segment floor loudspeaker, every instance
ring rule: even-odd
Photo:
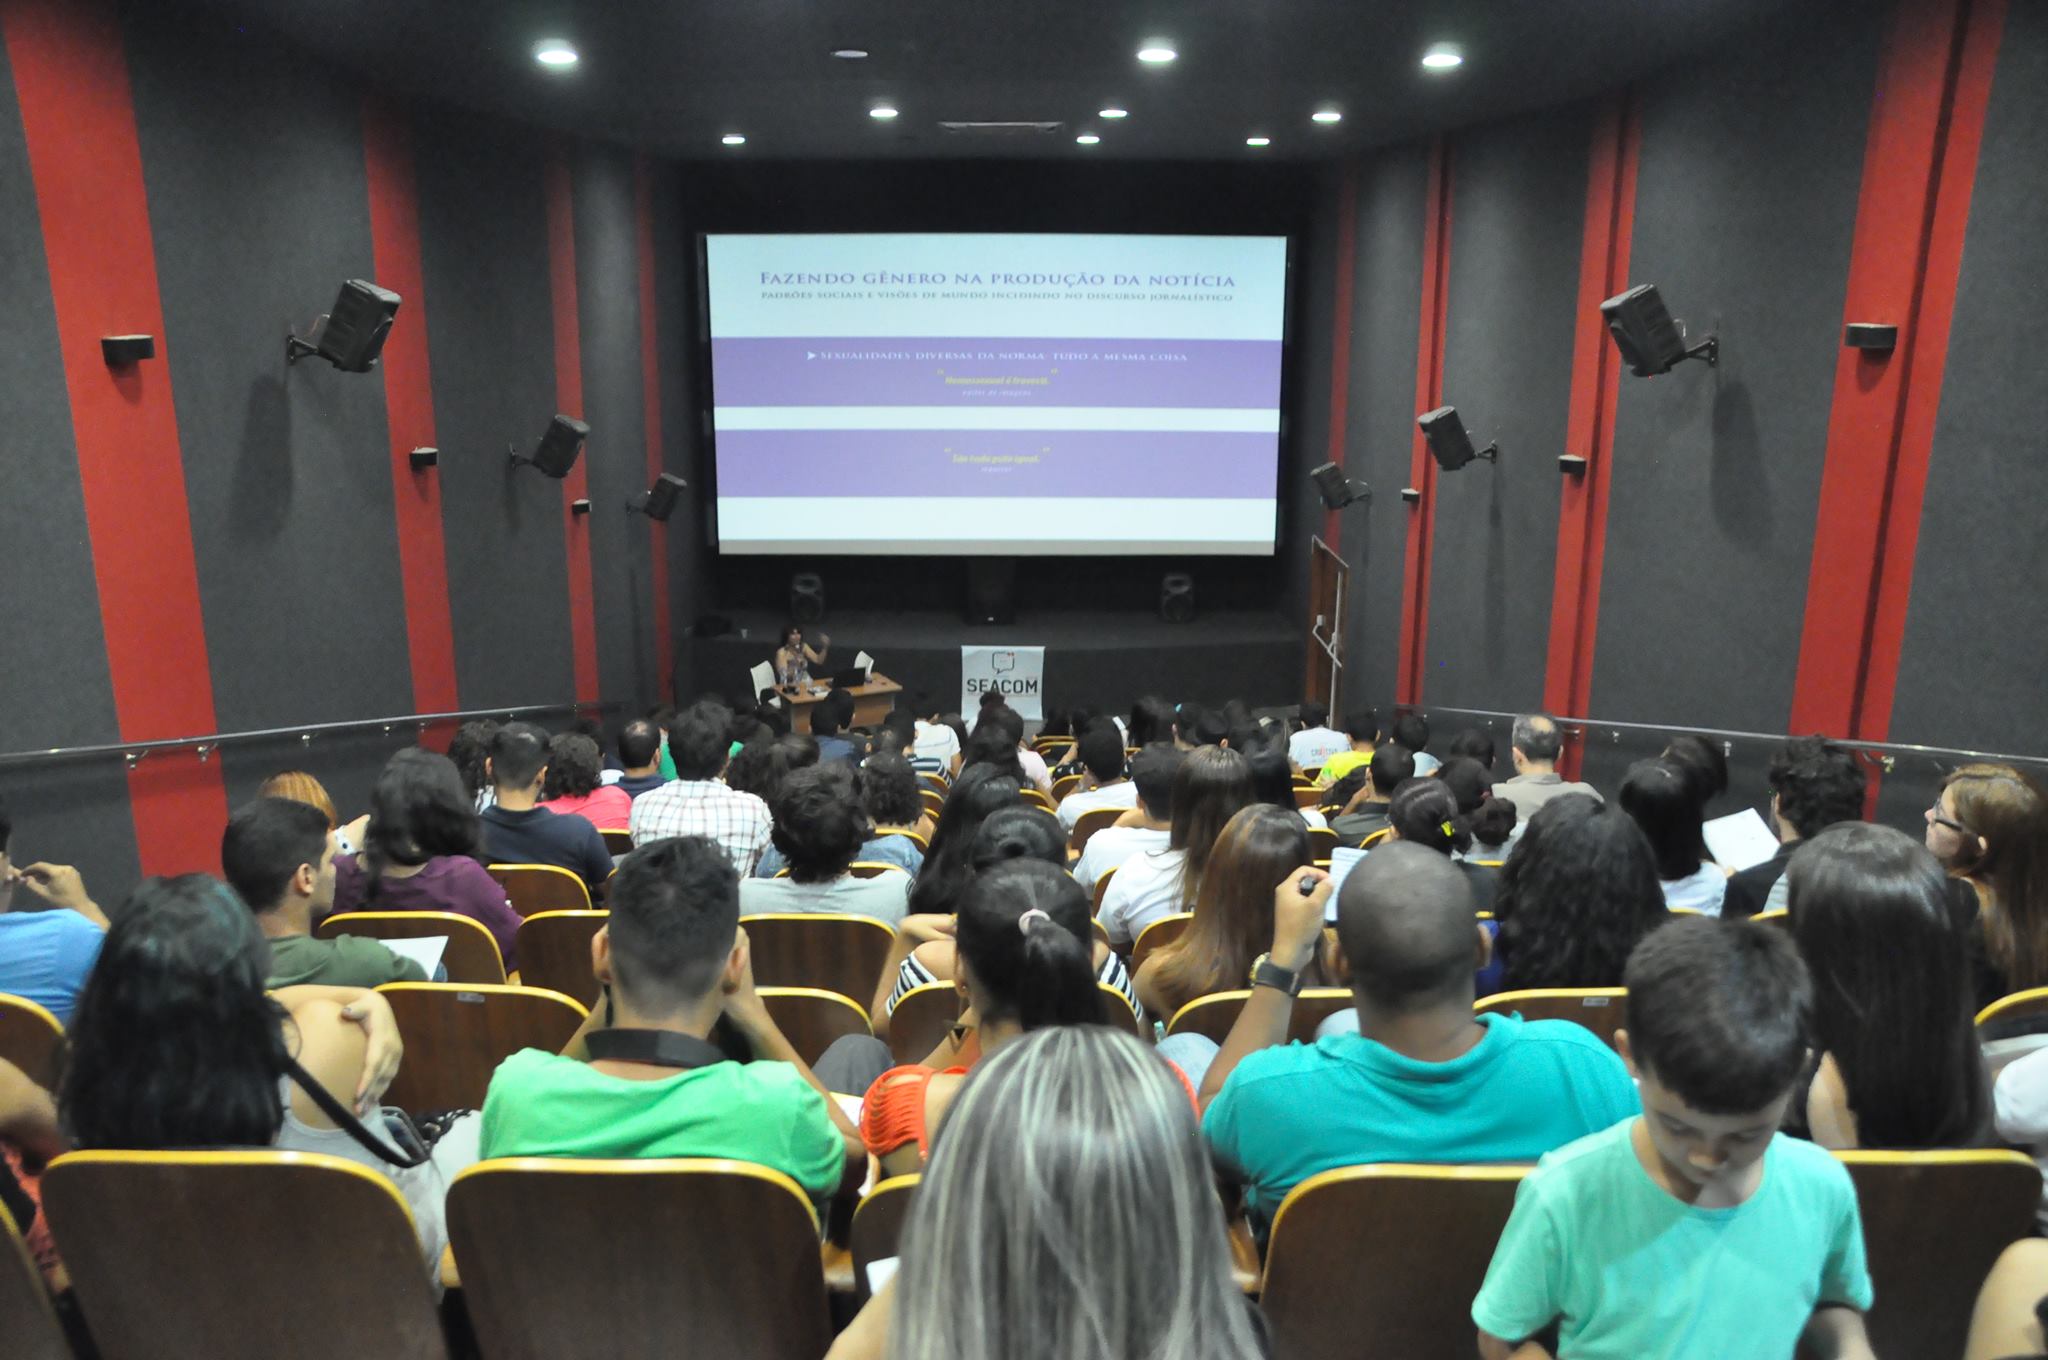
[[[790,588],[790,617],[799,623],[815,623],[821,621],[825,612],[825,597],[822,578],[814,573],[797,573],[792,578]]]
[[[1160,601],[1160,617],[1165,622],[1184,623],[1193,621],[1196,613],[1193,577],[1186,573],[1168,573],[1162,579]]]

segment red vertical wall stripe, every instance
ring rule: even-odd
[[[1415,408],[1416,414],[1441,406],[1445,320],[1447,316],[1451,227],[1451,175],[1447,142],[1441,135],[1432,142],[1428,170]],[[1411,507],[1405,558],[1396,701],[1405,705],[1422,703],[1434,513],[1435,467],[1419,428],[1413,434],[1410,486],[1420,491],[1420,501]]]
[[[1565,451],[1586,459],[1585,474],[1563,479],[1545,689],[1545,707],[1553,713],[1582,717],[1588,713],[1601,582],[1620,364],[1599,311],[1599,303],[1626,287],[1641,137],[1637,103],[1632,91],[1624,91],[1603,107],[1595,126],[1590,161],[1576,306],[1572,371]],[[1566,769],[1575,775],[1580,748],[1572,745],[1565,754]]]
[[[382,353],[380,366],[385,386],[393,484],[414,703],[418,712],[444,712],[459,709],[438,474],[412,471],[408,455],[413,448],[436,445],[416,179],[407,120],[398,111],[375,100],[365,107],[365,154],[374,266],[377,282],[402,296],[401,312]]]
[[[572,174],[567,149],[558,143],[549,149],[545,171],[557,410],[581,420],[583,409]],[[587,449],[563,484],[563,510],[576,697],[579,702],[597,702],[600,686],[596,654],[595,623],[588,517],[572,512],[572,502],[587,497]]]
[[[1815,539],[1790,727],[1878,741],[1887,735],[1969,204],[2006,0],[1902,0],[1883,51],[1866,151],[1845,303],[1845,320],[1898,325],[1898,347],[1888,354],[1843,348],[1835,379]]]
[[[635,160],[635,198],[639,309],[647,477],[651,486],[664,470],[664,452],[662,439],[655,242],[651,167],[645,155]],[[651,602],[659,696],[665,703],[674,701],[674,658],[665,524],[648,520],[650,539]]]
[[[1329,422],[1326,460],[1341,467],[1345,465],[1353,301],[1355,272],[1357,189],[1356,162],[1346,160],[1339,181],[1338,236],[1335,260],[1334,301]],[[1328,510],[1321,536],[1333,552],[1341,553],[1341,511]]]
[[[103,363],[98,338],[107,334],[164,333],[150,219],[128,70],[113,10],[102,0],[12,0],[0,5],[0,28],[14,76],[44,241],[102,615],[113,701],[122,740],[137,741],[212,734],[217,725],[179,436],[165,345],[154,360],[115,371]],[[147,875],[218,868],[218,838],[228,810],[219,764],[181,752],[153,754],[130,770],[129,783],[141,868]]]

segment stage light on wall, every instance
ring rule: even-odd
[[[528,457],[513,453],[510,459],[511,466],[531,465],[552,478],[564,479],[574,466],[589,431],[588,424],[557,413],[539,441],[532,456]]]
[[[1367,484],[1348,478],[1339,464],[1328,462],[1313,469],[1310,476],[1326,508],[1330,510],[1339,510],[1357,501],[1370,499],[1372,492]]]
[[[376,364],[402,300],[399,295],[360,278],[343,283],[331,311],[317,319],[309,339],[287,334],[287,364],[309,355],[321,356],[343,372],[368,372]]]
[[[1617,348],[1635,376],[1661,375],[1685,359],[1702,358],[1712,367],[1718,363],[1718,339],[1711,334],[1697,344],[1689,344],[1682,323],[1672,318],[1655,285],[1639,285],[1601,303],[1601,312]]]
[[[1476,458],[1492,462],[1497,461],[1499,446],[1497,442],[1490,443],[1484,450],[1476,450],[1455,407],[1446,405],[1418,416],[1417,423],[1438,466],[1445,472],[1458,470]]]
[[[647,491],[626,504],[627,511],[641,513],[656,522],[667,522],[673,513],[679,497],[687,485],[683,478],[670,473],[662,473]]]

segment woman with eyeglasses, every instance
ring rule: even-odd
[[[1975,890],[1976,906],[1973,940],[1977,1001],[1980,1006],[2013,992],[2048,985],[2048,795],[2032,777],[2004,764],[1972,764],[1959,767],[1947,779],[1935,804],[1926,811],[1925,845],[1953,876],[1967,882]]]

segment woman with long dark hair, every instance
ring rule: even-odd
[[[1618,987],[1630,952],[1642,938],[1669,918],[1650,846],[1629,815],[1586,794],[1569,793],[1548,801],[1528,822],[1502,870],[1495,903],[1506,989]]]
[[[956,909],[956,899],[973,875],[974,840],[983,822],[1000,810],[1019,805],[1021,786],[1019,778],[988,764],[967,765],[949,789],[908,906],[911,915],[951,915]]]
[[[1967,969],[1965,934],[1950,916],[1942,867],[1922,846],[1894,828],[1856,822],[1837,824],[1803,844],[1788,863],[1790,920],[1813,981],[1812,1039],[1817,1058],[1807,1097],[1788,1112],[1788,1126],[1831,1148],[1911,1149],[1979,1146],[1989,1131],[1990,1103]]]
[[[360,856],[337,855],[334,911],[446,911],[471,917],[491,931],[508,972],[516,967],[514,944],[521,917],[510,905],[503,890],[476,857],[480,848],[480,821],[466,794],[454,764],[447,758],[415,747],[395,752],[381,772],[372,795],[370,821]]]
[[[1136,854],[1116,869],[1106,889],[1099,914],[1113,945],[1128,946],[1147,925],[1163,916],[1190,910],[1199,892],[1202,875],[1215,842],[1230,818],[1254,800],[1250,768],[1242,755],[1225,747],[1202,746],[1188,752],[1174,778],[1170,840],[1166,850]]]
[[[443,1161],[408,1168],[374,1101],[396,1072],[401,1050],[388,1004],[374,993],[351,988],[293,987],[265,994],[268,948],[247,906],[220,880],[195,874],[143,882],[115,917],[70,1029],[70,1051],[58,1102],[63,1128],[74,1146],[85,1149],[165,1150],[220,1147],[273,1147],[343,1156],[389,1176],[407,1197],[429,1262],[438,1263],[442,1244]],[[389,1155],[372,1152],[323,1107],[322,1096],[352,1117]],[[448,1147],[452,1159],[474,1160],[474,1130],[465,1130],[466,1143]]]
[[[1484,764],[1477,757],[1454,755],[1444,761],[1436,777],[1454,796],[1458,813],[1470,835],[1470,844],[1453,854],[1458,860],[1496,865],[1505,858],[1518,816],[1514,803],[1493,796],[1493,781]]]
[[[462,785],[471,799],[475,811],[481,811],[495,802],[495,791],[486,771],[489,750],[502,724],[493,720],[485,719],[462,723],[451,738],[447,750],[447,756],[455,765]]]
[[[2035,779],[2011,766],[1972,763],[1950,773],[1935,804],[1926,813],[1925,845],[1953,876],[1965,880],[1975,892],[1977,907],[1972,943],[1976,998],[1980,1006],[2012,992],[2048,985],[2048,794]]]
[[[974,1027],[920,1065],[891,1069],[870,1086],[863,1105],[862,1132],[870,1151],[880,1158],[885,1176],[918,1170],[929,1144],[929,1130],[935,1129],[973,1062],[1032,1030],[1055,1025],[1102,1023],[1102,1002],[1091,952],[1094,943],[1086,895],[1068,875],[1049,864],[1022,858],[1001,862],[975,877],[961,894],[955,929],[959,963],[956,983]]]
[[[1674,759],[1661,758],[1634,762],[1627,771],[1619,791],[1619,805],[1639,826],[1650,845],[1667,909],[1687,909],[1718,918],[1726,892],[1729,876],[1707,856],[1697,775]]]

